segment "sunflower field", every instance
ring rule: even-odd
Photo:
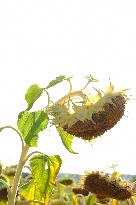
[[[99,81],[90,75],[86,77],[86,84],[80,90],[74,91],[72,86],[71,77],[66,77],[64,74],[51,81],[43,88],[36,84],[31,85],[28,89],[25,95],[25,99],[27,103],[26,109],[18,114],[17,124],[17,128],[7,125],[0,128],[1,132],[6,129],[10,129],[17,133],[20,139],[22,146],[22,150],[20,154],[20,159],[18,165],[4,168],[1,165],[0,170],[0,204],[2,205],[6,204],[11,205],[23,204],[38,205],[42,204],[47,205],[88,205],[107,204],[115,205],[135,204],[135,182],[130,182],[122,179],[118,172],[114,172],[110,175],[100,171],[88,171],[82,176],[78,182],[70,178],[57,179],[62,162],[63,163],[59,155],[54,155],[50,156],[39,151],[29,152],[31,147],[37,147],[38,138],[39,132],[45,131],[47,127],[55,127],[65,147],[70,153],[77,154],[71,147],[74,138],[79,138],[84,141],[91,141],[101,136],[116,125],[120,121],[124,114],[125,108],[129,98],[127,94],[127,90],[115,90],[114,85],[110,82],[108,87],[105,91],[94,88],[95,94],[86,92],[86,88],[91,84],[95,84]],[[69,92],[54,103],[49,94],[50,89],[60,83],[65,81],[69,86]],[[36,110],[32,110],[35,103],[44,93],[47,97],[47,103],[40,109]],[[27,161],[29,161],[29,173],[24,174],[23,169]]]

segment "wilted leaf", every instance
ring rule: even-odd
[[[38,136],[39,132],[45,130],[47,126],[48,122],[48,115],[43,111],[32,112],[24,111],[25,112],[21,112],[18,117],[18,123],[17,121],[18,127],[19,129],[22,134],[23,138],[28,145],[33,147],[36,146],[37,146]]]
[[[52,190],[52,189],[54,186],[56,177],[58,173],[59,169],[61,165],[61,160],[59,156],[57,155],[53,156],[41,155],[36,155],[38,156],[34,156],[30,161],[30,165],[32,172],[33,178],[38,188],[43,195],[44,197],[46,194],[46,192]]]
[[[24,198],[26,200],[37,200],[43,202],[45,202],[45,199],[40,192],[38,188],[36,188],[36,186],[33,180],[31,181],[28,183],[27,183],[21,187],[20,186],[19,192]],[[29,203],[32,204],[34,203]]]
[[[56,85],[57,84],[62,82],[62,81],[67,79],[65,75],[61,75],[57,77],[55,77],[57,78],[51,81],[50,82],[46,88],[47,89]]]
[[[34,103],[41,95],[43,91],[43,88],[41,88],[36,84],[32,85],[28,88],[28,89],[25,95],[25,100],[27,101],[28,105],[27,110],[30,110]]]
[[[58,127],[56,128],[61,138],[63,144],[68,151],[74,154],[78,154],[78,153],[74,151],[71,147],[72,142],[74,137],[65,131],[62,129],[64,128]]]
[[[30,161],[30,165],[32,173],[33,178],[31,182],[21,187],[21,189],[20,193],[24,196],[26,200],[34,200],[34,199],[42,201],[47,203],[49,199],[51,193],[55,185],[55,180],[60,168],[62,162],[59,156],[57,155],[52,156],[42,155],[35,155]]]

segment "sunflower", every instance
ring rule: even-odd
[[[80,102],[80,106],[73,102],[72,99],[74,95],[69,95],[67,99],[63,97],[63,101],[60,101],[53,106],[52,109],[52,114],[54,115],[53,124],[54,124],[61,127],[68,133],[77,137],[81,138],[85,140],[91,140],[103,134],[107,131],[114,127],[124,114],[126,101],[127,101],[127,97],[125,93],[125,90],[115,91],[114,92],[114,87],[110,82],[110,86],[105,92],[97,91],[97,95],[95,97],[90,94],[86,95],[82,93],[82,96],[78,96],[82,98],[82,102]],[[72,107],[68,105],[71,99],[72,103]]]
[[[86,190],[95,194],[99,197],[97,198],[110,198],[118,200],[123,200],[130,199],[133,195],[132,185],[126,181],[116,180],[106,174],[102,172],[92,172],[88,174],[87,174],[84,178],[83,186]]]
[[[0,189],[0,202],[3,201],[7,201],[8,199],[8,192],[6,187],[2,187],[4,188]]]
[[[96,195],[97,202],[101,204],[108,204],[110,202],[110,198],[106,198],[105,196]]]
[[[82,194],[84,196],[88,196],[89,192],[88,191],[84,189],[79,187],[80,188],[73,188],[72,190],[75,195],[80,194]]]
[[[64,185],[67,186],[72,185],[74,181],[72,181],[74,180],[69,178],[66,178],[58,180],[59,183]]]

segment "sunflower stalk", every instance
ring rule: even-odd
[[[22,171],[23,168],[25,163],[25,159],[27,155],[29,148],[30,147],[26,144],[22,150],[22,151],[19,162],[16,172],[14,179],[13,184],[10,191],[8,193],[8,205],[15,205],[16,197],[19,183],[20,179],[20,178]]]

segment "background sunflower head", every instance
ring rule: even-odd
[[[85,176],[84,181],[83,187],[90,192],[91,192],[95,194],[100,198],[112,198],[118,200],[125,200],[131,198],[133,194],[132,188],[131,184],[125,181],[117,180],[114,179],[110,176],[102,172],[91,172]]]
[[[84,196],[88,196],[89,192],[88,191],[84,189],[79,187],[77,188],[74,187],[72,190],[73,191],[75,195],[80,194],[82,194]]]

